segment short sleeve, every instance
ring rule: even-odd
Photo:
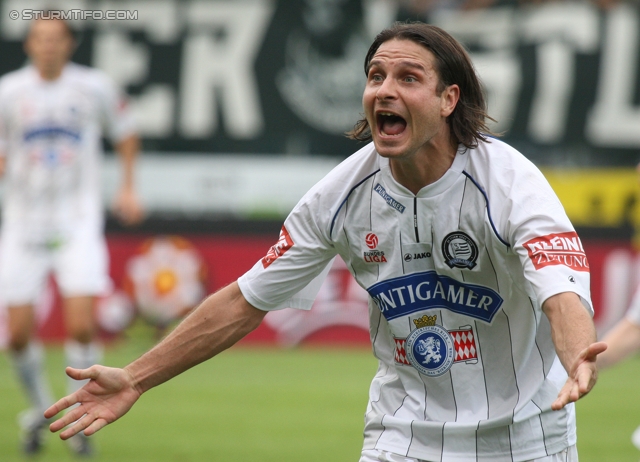
[[[278,241],[269,249],[265,256],[238,280],[239,287],[248,302],[257,308],[264,310],[272,310],[288,308],[310,309],[317,294],[330,268],[330,264],[337,252],[323,231],[325,224],[322,218],[323,212],[316,194],[310,192],[294,209],[285,221],[280,233]]]
[[[111,142],[116,143],[123,140],[136,132],[135,120],[127,97],[115,84],[112,80],[105,75],[99,79],[100,85],[99,89],[103,111],[103,120],[105,133]]]
[[[511,189],[509,201],[511,201],[508,220],[509,239],[523,266],[525,277],[532,287],[534,296],[541,305],[551,296],[564,292],[573,292],[579,295],[588,311],[593,317],[593,310],[590,294],[590,273],[588,260],[582,243],[557,196],[541,172],[533,167],[517,175],[517,186]]]

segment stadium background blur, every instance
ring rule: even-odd
[[[361,145],[342,136],[359,117],[364,83],[363,60],[374,34],[395,20],[419,19],[441,26],[467,45],[488,94],[489,113],[499,122],[491,126],[543,170],[579,231],[590,263],[596,326],[601,334],[622,316],[640,278],[638,176],[634,168],[640,159],[640,2],[619,0],[579,1],[451,0],[258,0],[34,1],[6,0],[0,1],[0,75],[15,69],[26,62],[21,46],[29,21],[11,19],[10,12],[59,8],[68,12],[94,11],[93,19],[71,19],[79,43],[73,61],[103,69],[126,90],[142,136],[143,146],[136,181],[148,216],[140,226],[128,230],[108,215],[107,234],[115,290],[102,298],[97,313],[106,343],[111,344],[119,361],[137,345],[157,339],[145,337],[145,325],[161,332],[204,296],[234,280],[258,260],[277,239],[282,220],[308,188]],[[311,312],[283,311],[269,314],[261,327],[241,343],[251,351],[277,363],[294,345],[359,346],[365,352],[368,344],[366,294],[352,280],[342,262],[337,260]],[[624,422],[631,409],[640,409],[640,400],[633,392],[620,410],[611,403],[611,393],[622,400],[624,381],[611,380],[614,391],[599,386],[588,404],[578,406],[580,432],[590,418],[601,423],[617,408],[608,425],[623,429],[616,447],[627,452],[591,459],[581,448],[581,460],[638,460],[629,438],[640,418]],[[51,347],[53,358],[63,333],[55,285],[51,284],[38,303],[39,334]],[[106,144],[104,198],[111,198],[116,187],[117,161]],[[640,369],[635,358],[609,373],[639,377]],[[369,358],[360,391],[362,412],[368,381],[376,366]],[[99,13],[117,9],[131,19],[99,20]],[[581,409],[609,398],[602,411],[583,415]],[[0,347],[7,341],[3,314],[0,310]],[[356,419],[353,448],[360,446],[360,420]],[[328,352],[331,365],[354,352],[339,354]],[[9,448],[13,439],[0,440],[0,455]],[[257,353],[267,345],[275,347],[271,353]],[[182,460],[201,460],[195,454]]]

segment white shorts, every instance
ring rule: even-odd
[[[359,462],[430,462],[428,461],[410,458],[385,451],[371,450],[363,450]],[[524,462],[578,462],[578,455],[576,445],[573,445],[558,453],[541,458],[529,460]]]
[[[7,305],[33,304],[44,289],[48,276],[53,275],[63,297],[91,295],[100,295],[106,293],[112,285],[108,272],[109,262],[108,253],[104,236],[93,227],[79,226],[67,234],[50,234],[28,232],[12,227],[3,229],[0,239],[0,299]]]

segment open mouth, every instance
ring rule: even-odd
[[[401,134],[405,129],[407,124],[405,120],[401,117],[397,115],[387,112],[381,112],[377,114],[377,123],[380,132],[384,135],[391,136],[395,136]]]

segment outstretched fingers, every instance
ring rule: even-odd
[[[552,406],[552,410],[559,410],[569,403],[577,401],[590,392],[597,380],[597,369],[596,365],[597,355],[603,352],[607,349],[607,344],[603,342],[597,342],[590,345],[581,352],[572,366],[569,377]]]
[[[586,361],[595,362],[599,354],[604,352],[608,347],[607,343],[603,342],[597,342],[592,344],[585,350],[585,354],[584,358]]]
[[[50,418],[62,411],[69,408],[75,404],[80,402],[79,397],[79,392],[76,392],[62,398],[55,403],[44,412],[44,418]],[[68,366],[65,371],[68,376],[76,380],[95,379],[99,375],[97,371],[93,370],[93,367],[88,369],[76,369]]]
[[[65,368],[65,373],[71,378],[75,380],[95,380],[99,377],[101,369],[103,369],[103,366],[94,365],[86,369],[77,369],[69,366]]]
[[[99,418],[95,420],[83,431],[86,436],[90,436],[92,435],[103,428],[109,424],[110,423],[106,420],[102,418]]]
[[[86,436],[90,436],[108,424],[106,420],[90,413],[82,415],[82,413],[73,424],[73,420],[70,426],[60,433],[60,438],[65,440],[83,431]]]
[[[116,420],[126,413],[141,395],[132,384],[131,375],[125,370],[95,365],[87,369],[79,369],[67,368],[66,372],[69,377],[80,380],[91,379],[80,390],[60,400],[45,411],[45,417],[51,418],[61,411],[67,409],[67,413],[51,424],[49,428],[53,432],[61,431],[60,435],[61,439],[67,439],[83,431],[86,436],[91,435],[110,423]]]
[[[68,426],[65,430],[60,433],[61,439],[65,440],[83,431],[86,436],[90,436],[108,424],[107,420],[98,416],[92,412],[85,412],[84,407],[80,406],[69,413],[50,426],[50,429],[55,423],[57,430],[51,430],[56,431]]]
[[[67,413],[59,419],[50,424],[49,428],[51,432],[56,432],[62,429],[68,425],[76,421],[82,417],[85,413],[84,406],[78,406]],[[47,415],[45,412],[45,418]],[[54,408],[53,407],[48,409]]]
[[[575,383],[570,377],[564,385],[559,393],[557,398],[552,404],[551,408],[554,410],[560,410],[570,402],[576,401],[578,399],[571,400],[573,394],[575,395],[573,390]]]

